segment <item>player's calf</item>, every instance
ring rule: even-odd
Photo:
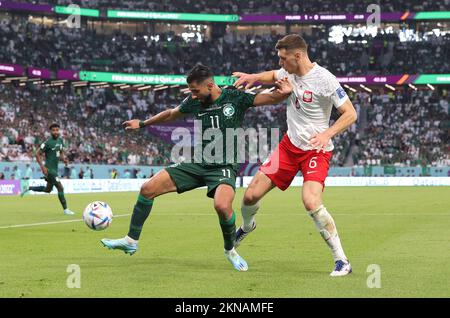
[[[322,204],[317,209],[308,212],[315,224],[320,234],[330,248],[335,262],[342,261],[348,263],[348,261],[343,249],[341,243],[334,220],[327,210]]]

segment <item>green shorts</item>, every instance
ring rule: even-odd
[[[217,187],[221,184],[229,184],[235,191],[236,178],[237,172],[231,165],[217,166],[209,166],[193,163],[180,163],[169,166],[165,169],[173,180],[177,188],[177,193],[182,193],[203,186],[207,186],[207,196],[213,198]]]
[[[48,170],[48,173],[46,177],[45,178],[46,181],[53,186],[55,186],[60,182],[60,178],[58,176],[57,172],[50,170]]]

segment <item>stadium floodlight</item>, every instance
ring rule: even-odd
[[[147,85],[145,86],[139,87],[138,90],[139,91],[150,89],[152,86],[153,85]]]
[[[167,86],[162,86],[154,89],[154,91],[157,91],[166,89],[170,86],[165,85]]]
[[[27,77],[10,77],[7,79],[11,81],[16,80],[26,80],[29,78]]]
[[[433,90],[434,92],[435,88],[433,85],[429,84],[427,84],[427,88],[428,87],[432,90]]]
[[[416,91],[418,90],[417,87],[410,83],[407,85],[412,89]]]
[[[175,85],[171,85],[170,88],[177,88],[181,86],[177,84]]]
[[[369,88],[362,84],[360,84],[360,87],[367,91],[367,92],[372,93],[372,89]]]
[[[134,87],[132,88],[137,88],[145,85],[143,84],[136,84],[132,86]]]
[[[75,82],[72,82],[73,87],[80,87],[87,86],[88,84],[88,82],[86,81],[79,81]]]
[[[385,84],[385,87],[393,91],[395,91],[395,88],[392,86],[388,84]]]
[[[113,84],[113,87],[116,87],[126,85],[125,83],[121,83],[117,84]]]
[[[268,94],[274,90],[276,88],[274,87],[270,87],[272,88],[268,88],[262,91],[261,94]]]
[[[356,93],[357,91],[357,90],[353,88],[346,84],[344,84],[344,87],[351,91],[351,92]]]
[[[122,89],[125,89],[130,87],[130,85],[123,85],[118,88]]]
[[[92,83],[91,81],[90,86],[102,86],[108,83],[106,82],[100,82]]]

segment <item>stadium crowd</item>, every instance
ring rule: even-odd
[[[123,91],[112,88],[80,88],[75,90],[71,87],[59,88],[23,88],[10,85],[0,85],[0,120],[3,124],[0,130],[0,161],[33,161],[34,152],[42,141],[48,136],[48,126],[56,119],[61,125],[68,158],[72,163],[101,163],[108,164],[151,165],[170,164],[171,145],[158,136],[132,132],[126,134],[120,126],[123,121],[133,118],[145,118],[167,108],[175,107],[185,95],[175,88],[155,92],[151,90],[141,91]],[[350,129],[334,138],[335,149],[331,165],[338,166],[347,165],[351,156],[355,165],[388,164],[398,163],[406,165],[448,164],[449,156],[449,148],[448,91],[415,91],[407,89],[402,92],[391,93],[381,92],[350,94],[360,118]],[[286,130],[286,122],[285,105],[251,108],[247,114],[244,128],[280,128],[280,137]],[[332,122],[339,117],[335,109],[332,114]]]
[[[125,133],[121,127],[122,122],[136,116],[142,118],[152,112],[150,105],[159,101],[147,96],[146,100],[136,95],[130,96],[126,100],[123,94],[102,90],[80,90],[73,94],[69,91],[48,88],[30,89],[15,88],[10,85],[0,85],[0,121],[3,125],[0,129],[0,140],[1,144],[0,161],[29,161],[34,159],[34,152],[43,140],[49,137],[48,126],[55,121],[61,125],[66,154],[69,160],[74,163],[90,163],[123,164],[138,165],[136,164],[157,165],[165,163],[170,156],[164,150],[170,150],[162,140],[149,136],[145,136],[145,142],[142,142],[143,134]]]
[[[283,14],[318,13],[362,13],[367,11],[367,6],[371,4],[379,4],[382,12],[424,11],[443,10],[448,9],[450,4],[449,0],[430,0],[426,1],[414,0],[363,0],[359,1],[347,0],[335,1],[337,0],[323,0],[319,2],[311,1],[289,0],[252,0],[248,1],[228,0],[175,0],[165,1],[127,0],[123,1],[119,0],[36,0],[33,2],[58,5],[69,5],[73,3],[78,4],[83,7],[94,8],[100,8],[173,12],[213,13],[220,14],[266,14],[270,13]]]
[[[367,109],[367,123],[362,136],[356,136],[356,150],[353,154],[354,163],[359,165],[374,164],[390,164],[401,163],[407,166],[426,165],[440,166],[450,164],[450,150],[448,146],[450,141],[449,97],[448,90],[443,90],[442,95],[431,90],[410,90],[404,92],[373,94]]]
[[[32,22],[23,17],[15,17],[13,23],[6,19],[0,21],[0,63],[9,63],[54,70],[65,69],[135,73],[172,74],[183,74],[198,62],[211,66],[216,75],[229,75],[236,70],[253,72],[258,70],[276,68],[278,60],[274,46],[280,36],[275,34],[255,35],[240,34],[229,32],[223,37],[211,40],[204,40],[200,43],[195,40],[187,40],[170,32],[153,35],[140,33],[130,34],[116,30],[115,34],[98,33],[93,29],[84,27],[80,29],[56,25],[49,26]],[[441,73],[450,73],[450,33],[444,35],[428,34],[431,30],[425,26],[420,26],[413,35],[420,37],[421,41],[400,42],[398,33],[379,33],[376,37],[356,35],[350,35],[341,43],[329,42],[329,34],[326,30],[316,29],[310,34],[302,34],[309,45],[309,53],[312,59],[328,69],[336,75],[389,75],[427,73],[439,69]],[[345,61],[341,60],[343,55],[347,57]]]

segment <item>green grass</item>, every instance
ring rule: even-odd
[[[110,251],[102,247],[99,241],[102,237],[117,238],[127,233],[130,216],[115,218],[110,228],[102,232],[93,232],[82,222],[65,223],[18,228],[0,228],[0,297],[450,297],[450,199],[448,187],[330,188],[325,189],[324,200],[337,224],[345,250],[353,265],[354,273],[346,278],[329,278],[332,267],[331,254],[300,204],[300,188],[292,188],[284,192],[274,190],[264,199],[258,218],[258,229],[248,237],[238,251],[249,262],[250,271],[243,273],[234,271],[223,255],[221,235],[217,217],[212,209],[212,201],[205,197],[205,190],[196,190],[182,195],[170,194],[156,199],[152,213],[144,228],[140,243],[140,250],[131,257],[117,251]],[[62,215],[57,197],[52,195],[17,197],[0,197],[0,226],[80,219],[82,208],[90,201],[101,200],[108,202],[116,215],[130,213],[136,198],[136,193],[66,195],[69,207],[78,213],[76,217]],[[78,264],[81,269],[81,289],[69,289],[66,285],[68,264]],[[366,282],[370,274],[366,268],[371,264],[378,264],[381,269],[381,288],[368,288]],[[235,204],[236,210],[244,193],[241,189],[236,196]],[[238,225],[241,219],[238,213]]]

